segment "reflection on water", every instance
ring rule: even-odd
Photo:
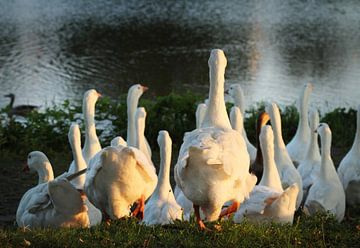
[[[16,0],[0,2],[0,85],[3,93],[14,92],[17,96],[17,104],[30,103],[42,106],[67,99],[80,99],[83,91],[94,86],[101,92],[114,98],[125,91],[132,83],[143,83],[151,87],[153,95],[167,94],[171,91],[181,92],[190,90],[205,94],[208,89],[208,73],[207,60],[211,48],[223,48],[228,58],[226,77],[228,83],[241,83],[244,87],[249,105],[261,100],[275,100],[281,104],[293,104],[305,82],[313,82],[315,86],[311,100],[312,105],[324,110],[340,106],[357,106],[360,93],[358,81],[360,77],[360,36],[360,3],[356,1],[333,1],[329,0],[315,1],[250,0],[236,1],[182,1],[139,0],[128,1]],[[0,106],[7,104],[7,99],[0,97]]]

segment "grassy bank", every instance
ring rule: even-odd
[[[162,227],[147,227],[140,225],[133,219],[115,221],[109,226],[104,224],[88,229],[49,229],[31,230],[8,228],[0,230],[0,239],[1,247],[233,247],[350,247],[360,247],[360,231],[354,222],[337,223],[331,216],[319,215],[311,218],[303,216],[296,218],[293,225],[279,225],[275,224],[258,226],[248,223],[234,224],[230,221],[226,221],[208,224],[212,232],[201,232],[194,223],[182,222]]]

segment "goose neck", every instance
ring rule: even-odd
[[[278,109],[277,108],[269,112],[270,117],[271,115],[271,124],[273,128],[274,132],[274,139],[275,149],[283,149],[286,147],[282,137],[281,123],[281,119],[280,114]]]
[[[10,95],[10,101],[9,106],[12,110],[14,104],[15,96],[14,95]]]
[[[128,146],[135,146],[136,144],[136,136],[135,117],[136,111],[138,103],[138,99],[134,99],[134,97],[130,95],[129,95],[127,99],[127,119],[128,117],[127,126],[127,142]]]
[[[320,160],[320,155],[318,141],[318,134],[314,132],[311,135],[310,143],[308,147],[307,154],[307,158],[311,160]]]
[[[244,96],[241,90],[239,89],[238,89],[235,94],[234,104],[239,108],[243,116],[244,116],[245,112],[245,103]]]
[[[330,169],[332,169],[328,167],[332,166],[331,151],[331,135],[329,134],[324,134],[323,138],[322,136],[321,139],[321,176],[322,174],[324,178],[329,178],[330,176]]]
[[[144,120],[139,118],[139,119],[136,120],[135,127],[136,132],[135,133],[135,142],[134,146],[141,150],[141,145],[142,147],[145,138],[144,134],[145,128]]]
[[[214,68],[210,67],[210,73],[209,71],[210,79],[210,84],[209,103],[204,120],[203,127],[216,127],[226,129],[231,129],[231,125],[227,114],[226,107],[224,99],[224,80],[225,66],[220,66],[218,65]]]
[[[81,149],[81,145],[80,143],[75,141],[71,145],[73,157],[75,165],[76,171],[79,171],[83,169],[87,168],[87,166],[82,153]]]
[[[280,191],[284,190],[282,188],[281,182],[274,158],[274,152],[273,147],[266,147],[268,148],[263,149],[263,166],[264,168],[263,175],[259,184],[259,185],[266,186]]]
[[[85,146],[89,146],[92,141],[93,140],[97,139],[95,123],[95,104],[91,105],[85,102],[83,105],[84,107],[83,111],[84,115],[85,125]]]
[[[302,132],[304,128],[308,128],[309,130],[308,119],[308,106],[309,102],[310,88],[309,90],[306,86],[301,97],[300,96],[299,108],[300,106],[299,113],[299,127],[301,127],[300,129]]]
[[[167,147],[163,148],[160,149],[160,155],[161,159],[160,164],[160,170],[158,178],[158,184],[156,190],[158,194],[166,197],[169,193],[169,190],[171,190],[170,179],[170,175],[171,155],[171,144],[170,147],[167,143]]]
[[[360,154],[360,108],[357,113],[357,124],[355,137],[354,142],[352,147],[352,151],[353,150],[359,154]]]
[[[53,170],[51,165],[50,162],[44,162],[43,166],[41,166],[41,168],[37,170],[38,174],[38,184],[45,183],[53,180],[54,178]]]

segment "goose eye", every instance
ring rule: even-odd
[[[31,155],[30,156],[29,154],[28,159],[31,159]]]

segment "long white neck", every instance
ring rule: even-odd
[[[234,107],[231,108],[230,115],[230,120],[232,128],[237,131],[241,133],[242,135],[243,129],[243,120],[241,112],[239,108],[234,106]]]
[[[357,112],[357,125],[355,137],[354,142],[351,149],[352,151],[358,153],[356,154],[360,154],[360,105]]]
[[[242,115],[244,116],[245,114],[245,98],[242,90],[240,86],[238,86],[235,91],[234,104],[236,106],[240,109]]]
[[[270,116],[271,120],[271,124],[274,132],[274,137],[275,157],[276,165],[277,165],[279,169],[280,167],[290,165],[292,164],[292,161],[288,153],[284,142],[282,137],[281,122],[281,118],[279,110],[276,104],[272,103],[271,105],[267,106],[266,111]]]
[[[83,150],[84,152],[84,157],[87,163],[88,163],[91,158],[100,150],[101,150],[101,146],[98,138],[96,133],[95,120],[95,104],[89,104],[84,98],[83,107],[83,112],[85,123],[85,141]]]
[[[207,106],[205,103],[200,103],[199,105],[198,103],[197,109],[195,114],[196,118],[196,129],[201,128],[204,118],[206,112]]]
[[[300,97],[299,102],[299,121],[297,130],[295,136],[299,136],[300,138],[306,140],[310,132],[309,124],[308,119],[308,115],[309,97],[311,92],[311,88],[312,86],[308,84],[304,88],[303,93]]]
[[[73,137],[73,140],[71,140],[70,144],[72,151],[74,162],[75,168],[75,172],[77,172],[79,171],[87,168],[87,164],[83,156],[81,149],[81,144],[80,137],[76,138],[77,137]],[[87,174],[82,174],[71,181],[72,184],[77,186],[75,188],[82,189],[85,183],[86,175]]]
[[[270,116],[271,120],[271,124],[274,131],[274,140],[275,150],[278,148],[282,149],[286,149],[282,136],[281,118],[279,110],[275,103],[271,103],[273,104],[269,106],[269,112],[267,109],[267,111]]]
[[[38,169],[37,168],[38,178],[38,184],[45,183],[54,180],[54,176],[52,167],[50,163],[51,162],[45,161],[47,162],[43,162],[42,166]]]
[[[136,131],[135,134],[135,147],[142,151],[147,157],[147,158],[151,160],[151,158],[149,158],[149,156],[147,152],[147,148],[144,134],[145,128],[145,118],[137,118],[135,124]]]
[[[331,133],[329,132],[324,132],[324,134],[322,135],[320,135],[321,141],[321,174],[322,178],[327,179],[331,179],[332,177],[333,172],[334,168],[333,162],[331,158]]]
[[[127,101],[127,119],[128,117],[127,126],[127,142],[128,146],[136,146],[136,136],[135,117],[136,111],[139,99],[133,98],[135,97],[130,94],[128,94]]]
[[[171,140],[168,140],[166,138],[164,143],[160,145],[160,159],[161,157],[160,165],[160,169],[158,179],[158,183],[156,188],[155,191],[159,196],[159,197],[166,198],[171,190],[170,179],[170,175],[171,155]]]
[[[311,113],[310,128],[310,141],[307,152],[306,159],[314,161],[320,161],[321,156],[320,155],[318,141],[318,133],[315,131],[319,124],[319,116],[317,111]]]
[[[212,50],[209,62],[210,89],[209,96],[209,102],[208,106],[202,126],[203,127],[213,127],[227,129],[231,129],[231,125],[227,114],[226,107],[224,99],[224,85],[225,81],[224,77],[226,64],[226,58],[221,50]]]
[[[261,141],[261,147],[263,159],[263,174],[260,182],[259,185],[266,186],[279,191],[282,192],[283,190],[280,177],[276,166],[274,154],[274,145],[272,144],[273,140],[268,138],[268,139],[264,140],[263,138]]]

